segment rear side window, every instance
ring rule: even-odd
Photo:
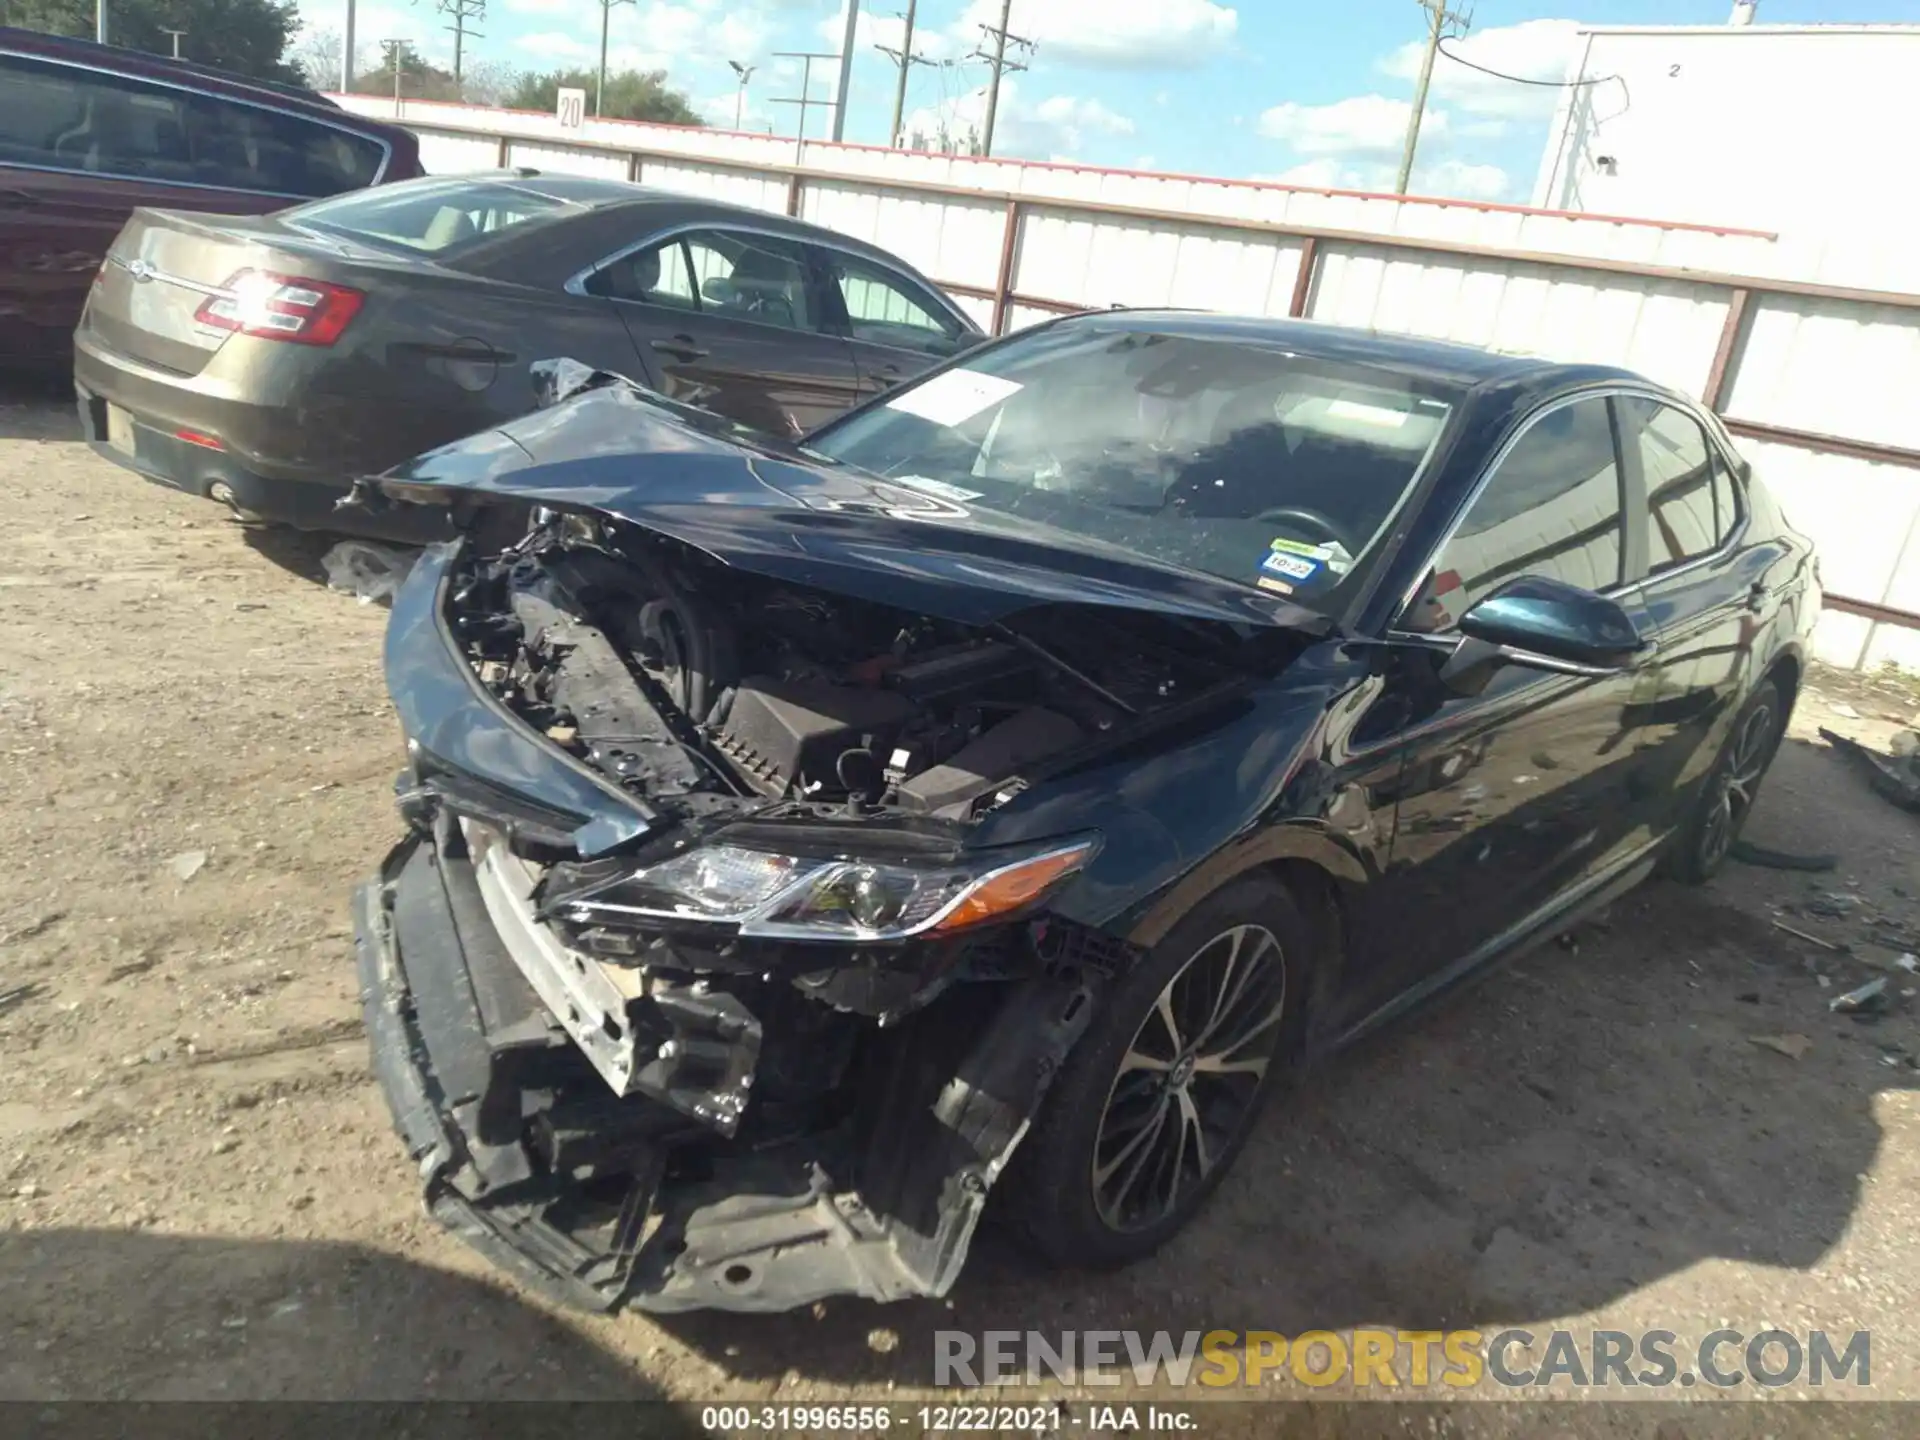
[[[1509,580],[1525,575],[1544,576],[1586,589],[1604,590],[1622,581],[1623,527],[1620,476],[1606,400],[1598,397],[1549,410],[1529,426],[1488,479],[1445,548],[1402,625],[1428,633],[1451,629],[1466,609]]]
[[[1731,487],[1699,423],[1675,407],[1637,396],[1618,399],[1623,441],[1637,456],[1646,494],[1649,573],[1655,575],[1717,550],[1737,520]]]
[[[298,196],[326,195],[372,183],[386,158],[385,146],[370,138],[281,112],[130,78],[16,56],[0,56],[0,162],[116,177]]]
[[[585,279],[586,293],[634,302],[693,309],[705,314],[806,331],[820,329],[812,300],[804,252],[799,245],[774,237],[727,230],[699,230],[611,261]]]
[[[907,278],[878,265],[830,250],[823,252],[847,312],[853,339],[942,356],[958,350],[962,329],[922,288]]]
[[[572,203],[501,181],[454,180],[392,186],[356,192],[304,206],[284,217],[298,225],[428,253],[438,253],[519,224],[573,209]]]

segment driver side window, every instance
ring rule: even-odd
[[[1446,544],[1400,627],[1420,634],[1452,630],[1466,609],[1502,584],[1521,575],[1545,576],[1591,590],[1605,590],[1621,582],[1624,550],[1620,471],[1607,399],[1593,398],[1553,408],[1535,419],[1501,461]]]

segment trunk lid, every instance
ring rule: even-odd
[[[197,322],[196,314],[210,296],[222,290],[237,272],[245,268],[326,278],[337,272],[339,260],[354,260],[354,247],[290,229],[273,216],[216,216],[143,208],[135,211],[113,244],[82,319],[79,330],[115,352],[154,367],[187,376],[198,375],[234,332]]]

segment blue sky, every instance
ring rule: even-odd
[[[1029,67],[1003,90],[995,151],[1025,157],[1370,189],[1391,186],[1414,84],[1425,14],[1413,0],[1345,0],[1332,7],[1296,0],[1014,0],[1011,29],[1038,42]],[[636,0],[613,9],[611,45],[615,65],[665,69],[710,121],[731,124],[737,93],[728,59],[758,66],[745,94],[745,127],[793,134],[796,108],[769,102],[799,93],[798,64],[773,58],[775,50],[837,50],[844,21],[843,0]],[[1416,192],[1511,202],[1527,199],[1557,92],[1480,75],[1442,57],[1412,187]],[[1470,33],[1449,48],[1507,74],[1558,79],[1582,24],[1721,24],[1732,0],[1586,0],[1569,5],[1477,0]],[[980,43],[979,22],[997,20],[1000,0],[920,0],[914,48],[936,64],[915,67],[909,93],[909,129],[962,131],[979,117],[986,66],[966,57]],[[595,63],[601,11],[597,0],[492,0],[471,53],[492,64],[541,69]],[[896,72],[874,44],[898,45],[905,0],[863,0],[847,138],[882,144],[889,127]],[[1760,0],[1761,23],[1920,21],[1920,0]],[[448,48],[431,0],[362,0],[357,29],[362,45],[396,34],[443,58]],[[339,29],[345,0],[302,0],[310,29]],[[834,65],[815,62],[814,95],[832,95]],[[824,111],[813,111],[809,134],[824,132]]]

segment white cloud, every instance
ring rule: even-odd
[[[1084,163],[1087,143],[1095,138],[1130,135],[1134,132],[1134,121],[1094,99],[1058,94],[1033,103],[1025,97],[1017,77],[1004,80],[995,123],[994,154]],[[957,140],[984,126],[985,90],[979,87],[940,107],[915,109],[903,123],[907,133],[935,141],[943,128]]]
[[[746,7],[725,8],[721,0],[640,0],[640,4],[615,6],[610,17],[610,63],[625,69],[673,69],[690,61],[737,59],[750,62],[767,50],[773,26],[763,12]],[[597,59],[600,15],[597,7],[581,7],[576,0],[505,0],[508,10],[521,14],[570,19],[575,23],[513,40],[513,49],[556,59]]]
[[[597,47],[577,36],[566,32],[546,31],[523,35],[514,42],[514,49],[519,54],[537,56],[544,60],[575,61],[597,56]]]
[[[1260,117],[1259,128],[1262,135],[1288,143],[1301,156],[1379,155],[1395,152],[1403,146],[1411,109],[1411,102],[1370,93],[1322,105],[1304,105],[1290,101],[1266,110]],[[1447,128],[1447,114],[1430,110],[1422,119],[1422,139],[1443,135]]]
[[[1498,166],[1450,158],[1416,165],[1411,192],[1418,196],[1493,201],[1512,200],[1514,183],[1512,177]],[[1397,178],[1397,165],[1389,161],[1350,162],[1327,154],[1277,173],[1257,175],[1252,178],[1309,188],[1390,193]]]
[[[1477,32],[1445,42],[1446,49],[1481,67],[1524,79],[1558,82],[1564,78],[1577,49],[1580,22],[1568,19],[1536,19]],[[1469,114],[1499,117],[1531,117],[1551,114],[1561,91],[1554,84],[1530,85],[1484,73],[1442,55],[1436,57],[1432,80],[1432,97]],[[1409,41],[1381,59],[1377,69],[1390,76],[1410,81],[1418,77],[1424,41]]]
[[[1036,42],[1044,60],[1107,67],[1168,67],[1197,65],[1230,47],[1238,29],[1237,10],[1210,0],[1016,0],[1008,26],[1013,33]],[[965,51],[983,42],[978,26],[999,24],[1000,0],[972,0],[950,33]]]

